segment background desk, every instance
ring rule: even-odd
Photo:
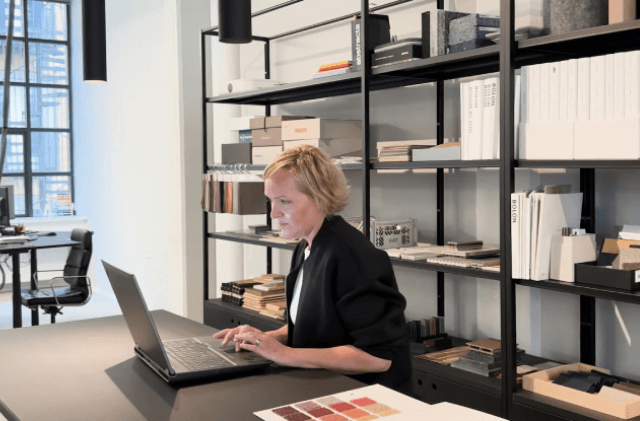
[[[13,302],[13,324],[14,328],[22,327],[22,308],[20,266],[19,256],[22,253],[30,252],[31,258],[31,276],[30,280],[32,289],[35,289],[35,283],[33,279],[33,275],[37,270],[37,249],[61,247],[69,247],[79,243],[71,240],[69,232],[59,232],[54,236],[40,236],[37,240],[25,242],[20,244],[0,244],[0,254],[9,254],[12,256],[13,278],[13,290],[12,294]],[[38,325],[39,319],[37,309],[32,312],[32,324]]]
[[[0,379],[0,412],[9,420],[119,420],[151,420],[155,421],[182,420],[237,421],[258,420],[252,412],[365,386],[356,380],[323,370],[304,370],[275,367],[238,377],[176,389],[167,384],[134,355],[132,338],[122,316],[104,318],[21,329],[0,331],[0,360],[2,364]],[[163,340],[212,334],[217,330],[165,311],[153,311],[153,315]]]

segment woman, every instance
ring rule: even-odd
[[[264,332],[249,326],[243,326],[218,332],[214,337],[223,339],[223,346],[233,339],[237,350],[243,349],[255,352],[281,365],[308,368],[322,368],[342,373],[369,384],[379,383],[407,394],[411,394],[411,367],[406,323],[403,314],[406,302],[398,290],[390,260],[385,252],[375,248],[363,234],[335,214],[345,208],[348,198],[348,188],[343,174],[320,149],[305,145],[284,151],[265,170],[264,175],[266,195],[272,203],[271,217],[279,221],[284,238],[302,238],[294,252],[290,273],[286,278],[287,324],[276,331]]]

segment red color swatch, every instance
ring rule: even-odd
[[[370,399],[365,397],[365,398],[356,399],[351,401],[354,404],[358,406],[363,407],[369,405],[375,404],[377,402]]]
[[[338,412],[343,412],[355,408],[354,406],[348,403],[343,402],[343,403],[336,404],[329,406],[333,409]]]

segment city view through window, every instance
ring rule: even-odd
[[[71,115],[71,103],[69,3],[60,1],[16,0],[13,43],[12,47],[9,119],[6,155],[1,185],[14,185],[14,203],[16,216],[57,216],[70,214],[73,200],[73,177]],[[7,39],[9,12],[9,0],[0,0],[0,120],[2,116],[5,55],[7,51]]]

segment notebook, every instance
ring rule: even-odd
[[[102,262],[135,344],[134,350],[137,356],[165,381],[172,384],[186,381],[208,379],[214,380],[223,375],[228,378],[229,374],[248,371],[267,367],[272,362],[254,353],[245,351],[235,353],[235,345],[221,347],[222,340],[209,336],[166,341],[162,341],[143,297],[135,276],[111,265],[103,260]]]

